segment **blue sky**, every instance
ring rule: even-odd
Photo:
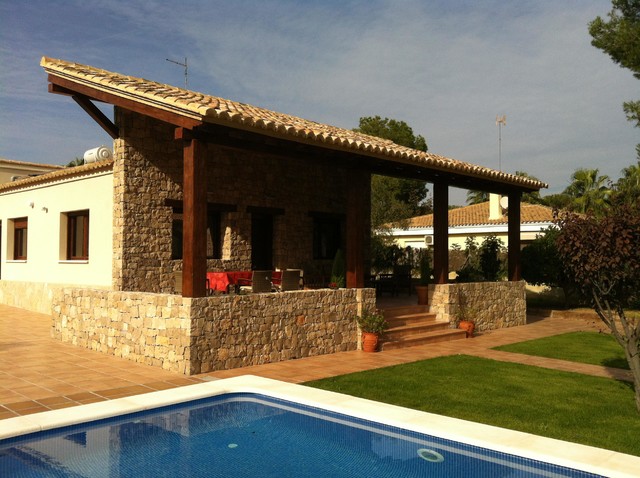
[[[638,80],[591,45],[586,24],[598,15],[605,16],[611,8],[610,0],[466,1],[370,0],[340,1],[264,0],[260,1],[188,0],[181,2],[145,0],[0,1],[0,158],[62,165],[101,143],[111,145],[110,138],[69,98],[47,93],[46,75],[38,64],[42,55],[59,58],[183,87],[185,70],[165,59],[188,60],[190,89],[346,128],[356,127],[360,117],[377,115],[403,120],[426,139],[431,152],[497,169],[499,152],[496,115],[507,115],[507,125],[502,128],[502,169],[510,173],[521,169],[551,184],[543,194],[563,191],[576,167],[598,168],[616,180],[621,169],[635,163],[635,146],[640,140],[640,131],[625,119],[621,102],[640,98]],[[464,193],[452,193],[452,202],[463,203]]]

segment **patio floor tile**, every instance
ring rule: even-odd
[[[51,316],[0,305],[0,420],[16,416],[107,400],[154,391],[174,388],[210,380],[250,374],[296,383],[447,355],[466,354],[504,361],[515,362],[624,380],[630,380],[630,372],[622,370],[492,350],[496,346],[581,330],[598,330],[599,324],[582,319],[565,318],[536,320],[524,326],[490,332],[474,338],[388,351],[372,354],[354,351],[221,371],[216,371],[189,377],[57,341],[50,336]]]

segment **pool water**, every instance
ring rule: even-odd
[[[229,394],[105,420],[12,438],[0,441],[0,476],[20,477],[226,477],[458,477],[593,477],[597,475],[543,463],[388,426],[260,395],[239,393]]]

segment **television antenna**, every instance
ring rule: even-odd
[[[506,115],[501,115],[503,116],[496,116],[496,125],[498,126],[499,130],[499,171],[502,171],[501,164],[501,129],[503,125],[506,126]]]
[[[167,58],[166,61],[179,65],[184,67],[185,85],[185,89],[188,89],[188,70],[187,57],[184,58],[184,63],[173,60]]]

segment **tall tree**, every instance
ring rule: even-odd
[[[428,190],[424,181],[391,177],[378,175],[373,175],[372,180],[371,203],[372,213],[372,228],[378,229],[385,224],[404,220],[413,216],[427,214],[431,209],[430,203],[427,199]],[[415,135],[411,127],[406,122],[377,116],[372,117],[360,117],[359,126],[354,131],[390,140],[400,145],[427,152],[427,143],[423,136]]]
[[[640,157],[636,165],[632,165],[622,170],[623,176],[616,182],[613,193],[612,201],[620,203],[629,203],[640,202]]]
[[[612,9],[608,15],[608,21],[604,20],[599,16],[589,24],[589,32],[593,38],[592,45],[602,50],[610,56],[613,61],[622,67],[631,70],[636,78],[640,80],[640,0],[612,0]],[[635,122],[636,127],[640,127],[640,101],[627,101],[622,105],[629,121]]]
[[[599,175],[599,169],[593,169],[579,168],[572,175],[572,183],[567,187],[563,193],[571,197],[572,201],[570,207],[574,211],[580,213],[590,213],[598,215],[602,214],[608,204],[609,198],[611,194],[611,190],[608,185],[610,181],[608,176],[604,175]]]
[[[640,317],[628,310],[633,306],[637,307],[640,298],[640,213],[640,203],[613,205],[602,218],[569,213],[561,217],[559,224],[560,232],[556,241],[560,258],[566,272],[580,289],[592,299],[593,307],[601,319],[609,328],[613,336],[623,348],[634,379],[636,407],[640,413]]]

